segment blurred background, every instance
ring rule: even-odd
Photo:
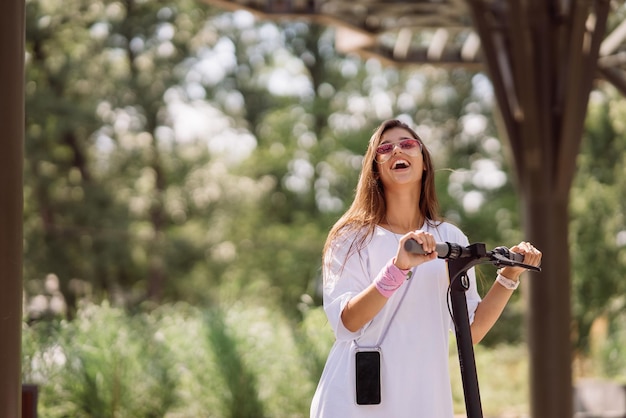
[[[305,417],[333,337],[321,307],[321,252],[328,230],[350,204],[369,136],[382,120],[397,117],[414,126],[435,158],[439,198],[445,217],[462,228],[472,242],[511,246],[522,240],[518,198],[512,178],[509,152],[497,133],[493,91],[489,78],[478,70],[390,66],[374,59],[336,51],[334,28],[301,21],[263,21],[244,11],[225,11],[194,0],[128,0],[124,1],[26,0],[26,109],[24,182],[24,320],[22,335],[22,381],[39,385],[39,415],[47,417]],[[626,383],[626,99],[609,84],[597,84],[592,93],[570,201],[570,247],[572,267],[574,377]],[[528,414],[528,365],[524,326],[524,288],[513,297],[499,323],[475,351],[485,414],[520,418]],[[465,407],[454,346],[450,352],[456,411],[462,415]],[[481,265],[478,272],[481,295],[490,286],[496,268]],[[614,18],[626,17],[623,5]]]

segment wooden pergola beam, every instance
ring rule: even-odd
[[[605,68],[601,67],[598,70],[601,77],[612,84],[612,85],[618,89],[622,95],[626,96],[626,72],[613,68],[609,67]]]
[[[589,95],[591,91],[598,66],[598,60],[600,47],[605,34],[610,4],[609,0],[579,1],[574,10],[574,26],[573,30],[576,36],[570,44],[570,60],[567,65],[570,72],[563,102],[564,107],[563,122],[563,129],[559,141],[558,159],[555,166],[556,181],[555,186],[556,190],[565,190],[569,191],[576,167],[576,158],[578,154],[584,126],[584,117],[587,111]]]

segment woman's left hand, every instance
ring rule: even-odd
[[[510,248],[510,251],[520,254],[524,256],[523,263],[534,266],[539,266],[541,262],[542,253],[529,242],[524,241],[519,244]],[[527,270],[523,267],[517,267],[509,266],[502,269],[500,273],[502,276],[515,281],[519,279],[520,274]]]

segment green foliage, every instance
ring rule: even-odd
[[[622,384],[626,384],[626,327],[623,325],[626,324],[626,315],[622,306],[622,311],[618,314],[612,316],[612,320],[607,335],[608,338],[601,345],[599,351],[594,357],[599,366],[599,375],[605,377],[612,379]]]
[[[230,306],[204,312],[185,304],[165,305],[153,311],[130,316],[122,310],[108,305],[86,305],[79,309],[73,322],[42,322],[23,327],[23,365],[24,381],[40,384],[39,410],[42,417],[236,417],[305,417],[320,372],[319,365],[326,356],[332,340],[332,334],[321,332],[317,309],[310,312],[311,321],[305,320],[303,327],[294,332],[290,321],[277,311],[242,301]]]
[[[108,297],[147,281],[147,293],[160,294],[159,278],[166,274],[160,267],[164,262],[163,228],[174,221],[166,210],[165,199],[176,192],[169,188],[163,165],[169,162],[159,156],[159,134],[168,122],[165,92],[185,74],[179,70],[196,43],[199,30],[206,17],[195,2],[97,2],[74,0],[70,2],[48,1],[28,1],[26,9],[26,63],[28,86],[26,94],[27,109],[25,183],[25,279],[37,279],[52,271],[60,277],[62,290],[72,311],[77,301],[69,286],[70,279],[79,278],[92,283],[97,296]]]
[[[304,300],[301,306],[304,318],[297,327],[278,311],[243,300],[231,305],[209,310],[202,310],[183,303],[163,305],[154,310],[132,315],[106,304],[81,306],[74,321],[41,322],[23,326],[23,381],[40,385],[39,412],[42,418],[68,417],[231,417],[252,418],[263,417],[306,417],[315,388],[334,338],[323,309],[311,306],[311,300]],[[524,347],[519,345],[475,346],[475,354],[484,411],[491,416],[507,413],[524,414],[528,407],[527,378],[527,355]],[[464,401],[456,348],[451,335],[450,374],[456,413],[463,413]]]
[[[172,375],[173,368],[167,346],[152,334],[141,317],[128,318],[122,310],[111,308],[105,304],[101,307],[92,305],[80,310],[76,319],[71,322],[61,321],[52,328],[50,323],[41,323],[24,329],[24,338],[28,341],[24,355],[25,380],[41,383],[41,408],[43,416],[108,417],[112,416],[127,417],[161,417],[173,404],[174,398],[170,388],[174,382]],[[34,344],[35,338],[40,344]]]
[[[120,310],[106,306],[85,306],[71,323],[41,323],[24,328],[24,381],[39,383],[41,387],[40,410],[43,417],[70,416],[143,416],[245,417],[272,416],[306,416],[313,390],[318,380],[333,337],[321,308],[308,309],[301,326],[294,332],[289,320],[263,308],[242,303],[224,310],[205,313],[188,305],[165,305],[150,313],[130,317]],[[503,385],[490,373],[479,373],[484,394],[505,390],[510,393],[493,395],[493,401],[485,402],[492,411],[523,404],[522,378],[516,385]],[[480,371],[489,369],[489,362],[495,361],[513,368],[512,376],[523,376],[524,358],[517,349],[500,347],[496,350],[477,348],[477,363]],[[460,377],[455,369],[456,353],[452,347],[451,352],[452,378],[458,410],[463,404]],[[512,403],[505,405],[495,399],[508,399]]]
[[[305,297],[300,306],[304,316],[295,331],[297,336],[296,341],[297,345],[297,349],[303,361],[304,368],[310,375],[311,381],[318,382],[322,374],[331,345],[334,341],[334,337],[324,310],[320,307],[312,307],[312,300]]]
[[[25,174],[25,278],[33,282],[52,272],[58,276],[71,314],[80,295],[74,294],[69,282],[76,278],[89,283],[98,299],[114,298],[135,307],[148,297],[156,302],[182,300],[211,306],[227,294],[230,301],[251,292],[277,302],[290,315],[299,315],[296,305],[304,293],[321,303],[317,292],[321,251],[328,230],[352,199],[363,153],[372,130],[383,119],[399,115],[418,127],[443,170],[437,183],[446,215],[465,229],[472,240],[507,244],[517,226],[509,182],[486,187],[472,180],[482,160],[499,158],[490,115],[489,89],[482,76],[461,70],[450,73],[430,68],[397,70],[353,56],[340,57],[334,49],[334,30],[300,22],[277,24],[256,21],[245,12],[215,14],[193,2],[75,2],[75,9],[86,11],[80,17],[57,2],[29,1],[27,11],[28,88],[27,167]],[[179,118],[193,113],[211,121],[202,130],[190,131]],[[464,200],[471,194],[497,204],[466,210]],[[87,47],[74,45],[69,33],[74,24],[82,25],[79,34]],[[499,228],[484,228],[497,214]],[[452,179],[445,170],[449,166],[461,174]],[[473,119],[479,128],[468,129]]]
[[[253,416],[264,417],[263,405],[259,399],[259,390],[256,376],[247,369],[244,363],[243,354],[238,351],[238,345],[236,341],[229,333],[221,313],[217,312],[208,317],[209,343],[215,352],[216,362],[225,381],[228,396],[227,407],[232,417],[249,417]]]
[[[576,348],[584,355],[591,354],[591,346],[605,344],[612,353],[620,337],[615,324],[619,322],[626,309],[623,296],[626,292],[626,260],[624,249],[626,245],[626,204],[623,198],[626,193],[626,126],[624,122],[626,115],[626,101],[616,99],[616,92],[608,89],[596,92],[590,106],[587,122],[587,128],[578,160],[578,171],[571,194],[571,206],[572,221],[570,226],[573,273],[573,304],[576,329]],[[612,333],[594,342],[591,329],[595,321],[608,319]],[[606,360],[614,359],[614,366],[609,362],[600,368],[607,370],[623,367],[615,356],[607,356]]]
[[[527,416],[529,411],[528,374],[528,355],[526,347],[519,344],[512,345],[502,344],[492,347],[486,347],[480,344],[475,347],[475,359],[480,391],[482,408],[485,416],[497,417],[514,416]],[[465,410],[462,383],[456,346],[452,341],[450,351],[450,370],[455,410],[455,414],[463,414]]]

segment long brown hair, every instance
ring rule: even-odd
[[[419,201],[419,209],[426,222],[436,226],[442,220],[439,214],[439,206],[435,188],[434,168],[430,154],[417,133],[406,124],[396,119],[392,119],[383,122],[374,132],[369,141],[368,148],[364,157],[354,200],[349,208],[331,229],[325,243],[323,254],[326,254],[335,239],[345,233],[356,232],[360,234],[352,243],[347,256],[356,251],[360,251],[365,245],[367,239],[373,235],[376,225],[382,223],[385,218],[386,210],[386,205],[383,185],[379,175],[376,159],[376,149],[380,144],[383,134],[388,130],[395,128],[401,128],[407,131],[416,139],[422,143],[422,149],[424,168],[421,184],[421,193]]]

